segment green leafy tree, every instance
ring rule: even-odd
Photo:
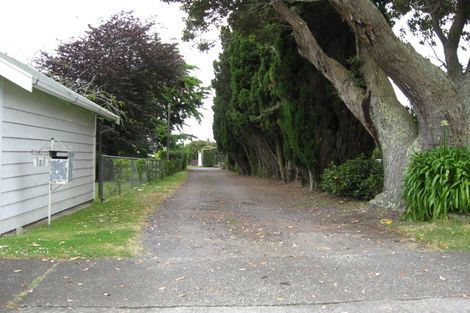
[[[188,158],[190,160],[197,160],[198,158],[198,153],[204,149],[204,148],[208,149],[209,148],[215,148],[217,147],[216,143],[212,142],[208,140],[194,140],[196,141],[192,141],[184,146],[187,152]]]
[[[98,27],[90,26],[84,36],[67,43],[61,43],[54,53],[43,52],[37,63],[44,72],[76,89],[92,91],[84,93],[99,104],[119,104],[107,108],[122,110],[123,124],[104,137],[104,151],[109,154],[146,155],[161,144],[156,136],[155,127],[166,121],[169,102],[171,103],[170,120],[172,129],[183,125],[185,119],[192,116],[199,117],[198,111],[206,94],[205,88],[201,87],[201,82],[190,75],[191,66],[186,65],[175,44],[167,44],[162,42],[156,32],[152,31],[153,23],[143,22],[127,11],[112,16]],[[107,101],[114,98],[114,102]]]
[[[276,176],[285,180],[291,179],[294,166],[303,178],[309,181],[312,189],[319,179],[321,171],[332,161],[341,162],[353,157],[362,152],[368,153],[373,147],[372,141],[360,125],[343,107],[342,103],[333,92],[327,81],[317,72],[313,66],[299,56],[294,41],[289,39],[289,34],[270,22],[260,23],[253,29],[239,29],[234,26],[232,31],[227,28],[222,31],[223,52],[214,66],[216,77],[213,82],[216,93],[213,106],[214,114],[213,130],[220,151],[226,155],[226,162],[233,166],[235,162],[243,173],[267,176]],[[337,49],[343,54],[342,58],[346,59],[351,50],[340,44],[347,41],[337,34],[343,29],[337,28],[330,33],[326,34],[324,40],[337,37],[330,46],[331,50]],[[312,20],[328,12],[319,12]],[[349,45],[354,44],[353,38],[349,36]]]
[[[470,2],[466,0],[333,0],[311,3],[313,7],[331,5],[347,24],[357,40],[356,54],[360,61],[354,69],[349,68],[330,55],[318,39],[322,33],[315,32],[299,13],[298,3],[311,1],[265,1],[248,1],[226,2],[173,0],[181,3],[188,14],[188,31],[200,30],[205,22],[228,16],[244,7],[250,7],[253,11],[268,6],[273,7],[279,16],[291,27],[301,55],[311,62],[331,83],[341,99],[379,145],[384,158],[384,192],[373,200],[374,204],[386,207],[400,207],[403,173],[408,163],[410,149],[427,149],[440,145],[444,137],[440,124],[442,120],[450,121],[447,136],[450,144],[460,146],[470,145],[470,60],[459,60],[457,51],[469,39],[465,27],[470,21]],[[411,30],[428,42],[441,41],[445,58],[442,62],[445,70],[438,68],[393,34],[391,27],[393,19],[407,12],[413,12],[410,22]],[[388,76],[394,81],[410,100],[416,115],[417,123],[397,100]],[[361,74],[363,84],[357,84],[357,72]]]

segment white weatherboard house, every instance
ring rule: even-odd
[[[52,214],[90,202],[95,198],[95,162],[96,120],[97,116],[119,123],[119,117],[74,92],[53,80],[0,52],[0,197],[0,234],[7,232],[42,219],[48,216],[49,167],[34,167],[32,150],[39,150],[50,143],[51,138],[59,139],[67,148],[74,152],[73,165],[73,179],[69,184],[63,185],[52,194]]]

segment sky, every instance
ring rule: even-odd
[[[0,51],[24,63],[31,65],[31,61],[38,56],[41,50],[51,52],[56,49],[60,42],[67,42],[84,34],[90,24],[94,26],[100,25],[102,20],[106,20],[112,15],[121,11],[133,11],[135,16],[145,20],[153,21],[157,24],[155,30],[160,36],[163,42],[178,42],[180,52],[184,57],[187,63],[199,67],[191,73],[203,81],[204,86],[209,86],[213,75],[213,62],[217,57],[220,51],[219,46],[206,53],[201,52],[190,43],[183,43],[180,39],[184,27],[183,14],[177,4],[168,4],[155,0],[114,0],[110,1],[88,0],[73,1],[55,0],[12,0],[2,2],[0,13]],[[187,120],[188,126],[184,127],[183,131],[194,135],[203,140],[213,139],[212,130],[212,95],[206,99],[202,110],[203,116],[200,125],[195,119]],[[218,34],[214,33],[210,37],[216,39]]]
[[[106,20],[112,15],[121,11],[133,11],[134,15],[144,20],[150,20],[157,24],[155,31],[159,34],[163,42],[178,42],[180,51],[187,63],[199,67],[192,74],[202,80],[204,85],[209,86],[213,75],[213,62],[221,51],[219,46],[206,53],[201,52],[189,43],[183,43],[180,39],[184,25],[183,18],[184,14],[179,10],[178,4],[168,4],[155,0],[113,0],[109,1],[89,0],[74,1],[54,0],[7,0],[2,2],[0,13],[0,51],[28,65],[38,54],[40,50],[51,52],[58,46],[61,41],[68,42],[74,37],[79,37],[83,35],[90,24],[94,26],[100,25],[102,20]],[[187,120],[187,126],[182,130],[204,140],[213,139],[212,128],[213,114],[211,109],[212,103],[212,95],[205,100],[202,111],[203,117],[200,125],[195,119]],[[439,62],[431,48],[418,44],[416,39],[408,35],[407,40],[422,54],[428,57],[435,63]],[[406,105],[407,101],[405,96],[398,91],[397,94],[400,101]],[[396,25],[395,30],[396,34],[405,23],[401,22]],[[462,56],[468,58],[470,48],[466,53],[461,50]],[[209,37],[217,39],[217,32],[212,32]],[[442,49],[436,48],[439,55]]]

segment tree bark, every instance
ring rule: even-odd
[[[467,71],[459,80],[458,79],[455,83],[460,100],[464,106],[465,116],[467,123],[470,124],[470,71],[468,68]],[[470,144],[470,141],[467,141],[467,144]],[[469,67],[470,65],[470,59],[469,61]]]
[[[363,125],[365,124],[362,115],[362,110],[360,105],[366,98],[367,94],[363,88],[357,87],[352,78],[352,75],[342,64],[326,55],[311,32],[306,23],[299,15],[293,12],[281,1],[276,1],[271,4],[275,10],[286,22],[292,26],[294,37],[298,46],[299,53],[313,64],[332,84],[338,92],[340,97],[344,102],[348,108],[353,114]],[[366,128],[373,137],[371,130],[366,127]]]
[[[329,0],[341,15],[348,23],[361,42],[371,54],[382,69],[399,87],[410,100],[416,111],[419,127],[420,143],[424,149],[430,148],[443,144],[446,136],[450,144],[457,145],[462,145],[470,143],[470,124],[462,102],[455,85],[444,72],[418,53],[408,44],[404,43],[396,37],[382,14],[370,0]],[[444,119],[450,123],[445,134],[441,123]]]
[[[319,45],[314,36],[300,16],[293,12],[280,0],[272,4],[274,8],[282,18],[292,26],[294,36],[299,48],[299,53],[310,61],[332,84],[337,91],[339,96],[353,114],[363,125],[376,141],[382,150],[383,158],[385,179],[383,192],[370,203],[388,208],[396,208],[401,207],[401,188],[403,177],[409,158],[409,148],[414,144],[417,137],[417,128],[410,115],[397,99],[392,86],[384,72],[383,72],[367,49],[360,49],[360,57],[362,61],[361,71],[364,77],[366,88],[359,87],[355,84],[352,73],[337,61],[327,56]]]
[[[313,173],[311,169],[308,169],[309,181],[309,191],[312,192],[313,192],[313,191],[315,187],[315,179]]]
[[[470,17],[470,2],[467,0],[458,0],[454,17],[447,35],[441,27],[441,17],[437,14],[443,3],[438,1],[433,4],[429,3],[427,4],[431,9],[426,12],[430,15],[432,27],[443,46],[446,63],[447,74],[452,81],[460,80],[462,75],[463,68],[459,61],[458,54],[458,47],[467,21]]]
[[[418,130],[416,124],[405,107],[403,107],[396,97],[395,92],[388,78],[370,55],[366,49],[361,49],[361,56],[362,64],[361,71],[371,94],[370,113],[370,119],[377,131],[377,141],[382,153],[384,170],[384,187],[383,192],[374,198],[370,203],[376,206],[393,209],[398,209],[403,207],[402,198],[402,184],[411,153],[419,150],[418,135]]]
[[[284,162],[284,157],[281,145],[279,138],[276,138],[275,142],[276,148],[276,158],[278,166],[279,172],[280,177],[282,181],[286,182],[287,181],[286,174],[286,168]]]

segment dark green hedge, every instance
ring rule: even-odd
[[[204,167],[212,167],[217,165],[219,161],[219,154],[218,150],[214,148],[215,149],[203,150],[203,158],[202,162]]]
[[[332,164],[326,169],[324,171],[321,176],[321,188],[325,191],[332,194],[340,196],[348,197],[360,200],[370,200],[382,191],[383,185],[383,167],[382,163],[374,158],[367,159],[362,155],[354,159],[349,160],[339,166]]]

